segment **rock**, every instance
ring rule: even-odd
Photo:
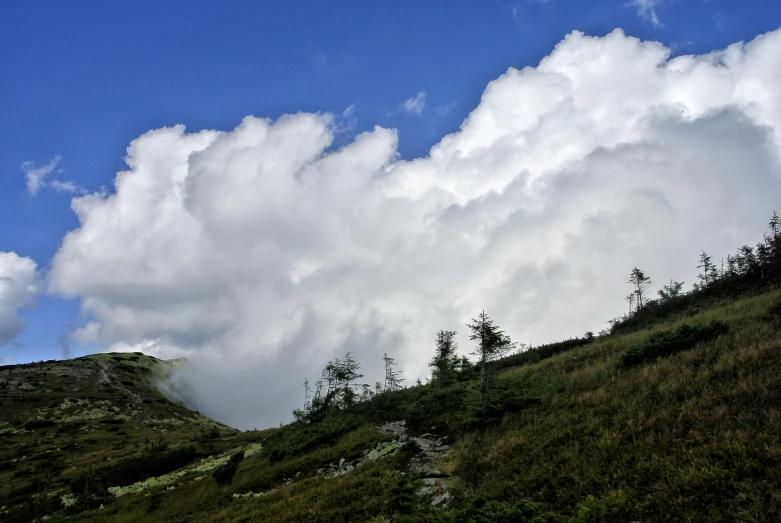
[[[426,468],[423,473],[424,478],[444,478],[449,477],[449,475],[441,471],[434,469],[430,469]]]
[[[440,494],[434,497],[434,498],[431,503],[432,506],[436,506],[447,502],[450,498],[451,497],[449,491],[445,491]]]
[[[340,469],[344,464],[345,460],[345,458],[341,458],[338,466],[339,466]]]
[[[425,486],[416,491],[419,496],[423,496],[431,492],[432,488],[433,487]]]
[[[378,452],[375,448],[374,450],[373,450],[369,453],[367,457],[369,460],[373,460],[377,458]]]
[[[428,450],[436,446],[435,442],[429,439],[422,437],[420,437],[416,439],[417,446],[418,445],[423,451]]]

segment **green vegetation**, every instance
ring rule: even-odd
[[[621,362],[624,367],[630,367],[653,361],[661,357],[665,357],[690,348],[699,343],[715,338],[728,332],[729,328],[724,322],[714,320],[710,323],[702,326],[691,326],[687,324],[682,324],[674,330],[656,332],[640,343],[631,347],[622,355]]]

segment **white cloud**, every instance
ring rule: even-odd
[[[433,109],[436,114],[440,116],[444,116],[450,113],[456,106],[458,102],[452,102],[452,103],[440,105],[438,106],[434,106]]]
[[[420,116],[426,107],[426,95],[425,91],[419,91],[416,95],[404,101],[400,106],[401,110],[410,115]]]
[[[23,162],[21,168],[25,173],[28,192],[34,196],[42,189],[47,187],[53,189],[58,192],[75,193],[84,194],[86,191],[71,181],[62,181],[51,176],[63,173],[64,171],[58,167],[62,160],[62,155],[57,155],[49,161],[43,164],[38,166],[32,161],[27,161]]]
[[[53,159],[46,163],[37,167],[36,167],[34,162],[26,161],[22,163],[22,168],[25,172],[27,184],[27,190],[31,195],[35,195],[40,189],[46,185],[46,177],[50,175],[55,170],[62,159],[61,155],[57,155]]]
[[[88,322],[73,335],[78,342],[125,350],[140,349],[160,355],[187,355],[192,360],[172,384],[189,392],[195,408],[240,427],[262,427],[285,420],[301,400],[300,381],[316,375],[325,361],[352,349],[370,380],[380,375],[383,351],[397,358],[410,379],[425,375],[436,329],[460,330],[462,351],[469,351],[463,325],[483,308],[516,340],[538,344],[602,328],[606,320],[623,312],[626,274],[636,264],[660,283],[672,278],[692,283],[701,248],[718,257],[759,238],[781,191],[781,31],[704,56],[675,57],[659,43],[643,42],[616,31],[600,39],[572,32],[536,67],[509,71],[488,85],[481,100],[456,133],[444,137],[426,157],[407,161],[398,159],[396,131],[377,127],[337,150],[331,150],[334,120],[328,115],[302,113],[271,120],[249,117],[231,132],[204,131],[189,134],[180,126],[151,131],[133,141],[127,151],[128,170],[117,174],[114,193],[86,195],[71,201],[82,227],[67,234],[51,266],[50,287],[54,292],[79,298]]]
[[[657,13],[657,9],[661,4],[663,0],[631,0],[628,5],[635,7],[639,16],[643,19],[648,21],[656,27],[660,27],[663,25],[660,20]]]
[[[0,348],[11,342],[26,326],[25,322],[18,316],[18,309],[30,307],[34,304],[34,299],[40,288],[40,283],[36,271],[36,263],[28,257],[20,257],[15,252],[0,252]]]

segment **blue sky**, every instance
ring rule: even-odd
[[[600,37],[617,28],[642,40],[658,40],[678,54],[700,54],[777,29],[781,23],[781,1],[649,0],[638,1],[528,0],[521,1],[377,2],[48,2],[44,1],[7,3],[0,9],[0,173],[0,249],[34,259],[43,278],[65,234],[79,226],[69,201],[73,194],[46,187],[30,195],[22,164],[37,168],[59,156],[55,176],[88,192],[112,189],[114,175],[125,168],[122,158],[130,141],[150,130],[182,123],[190,130],[234,128],[247,114],[273,118],[298,111],[343,114],[334,144],[349,143],[355,134],[379,126],[398,129],[400,156],[407,159],[423,156],[447,134],[457,131],[464,118],[477,106],[486,84],[512,67],[535,66],[567,34],[576,29]],[[87,319],[80,313],[79,301],[40,293],[35,307],[19,312],[29,326],[0,351],[0,357],[16,363],[62,356],[56,340]],[[403,102],[425,92],[423,110],[404,111]]]

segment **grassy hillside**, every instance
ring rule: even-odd
[[[511,357],[497,364],[492,389],[481,401],[473,369],[464,369],[452,384],[442,389],[426,385],[385,393],[335,413],[318,423],[300,423],[265,432],[234,433],[225,429],[205,440],[196,415],[160,399],[153,387],[122,384],[110,390],[101,380],[103,365],[123,366],[116,355],[77,359],[72,365],[89,365],[92,373],[80,390],[54,390],[65,385],[39,377],[29,383],[38,390],[50,387],[49,410],[39,416],[55,420],[55,426],[32,428],[17,378],[13,415],[3,410],[4,427],[29,433],[4,432],[2,463],[15,456],[14,468],[0,472],[6,500],[35,495],[44,460],[50,459],[61,472],[45,491],[59,494],[89,466],[94,476],[113,481],[122,476],[99,470],[102,463],[143,451],[145,437],[152,445],[162,434],[168,450],[195,448],[182,456],[193,461],[164,476],[148,469],[158,480],[95,494],[95,500],[81,494],[81,482],[71,492],[80,502],[53,514],[53,521],[275,521],[589,522],[736,521],[781,521],[781,317],[778,291],[760,295],[681,312],[644,329],[542,348],[536,356]],[[405,419],[410,437],[431,431],[447,438],[450,449],[426,460],[444,479],[422,479],[420,446],[410,442],[376,460],[363,459],[369,449],[387,448],[389,436],[378,431],[380,424]],[[84,397],[90,388],[90,403],[102,402],[104,393],[116,409],[110,417],[73,421],[62,411],[63,396]],[[67,431],[74,450],[54,453],[51,433]],[[434,508],[427,486],[437,482],[451,497]],[[2,380],[26,369],[20,366],[2,369]],[[366,462],[345,473],[329,473],[362,461]],[[60,371],[47,370],[47,376],[67,381]],[[122,419],[120,426],[100,423],[109,419]],[[35,461],[18,461],[21,455],[36,456]],[[163,422],[190,417],[185,424]],[[144,397],[138,404],[131,391]]]
[[[156,388],[155,383],[173,370],[171,363],[138,353],[126,354],[100,354],[64,361],[52,361],[0,367],[0,521],[27,521],[53,513],[76,512],[114,500],[106,488],[145,478],[147,473],[173,470],[204,456],[219,454],[232,445],[230,439],[242,437],[238,432],[168,400]]]

